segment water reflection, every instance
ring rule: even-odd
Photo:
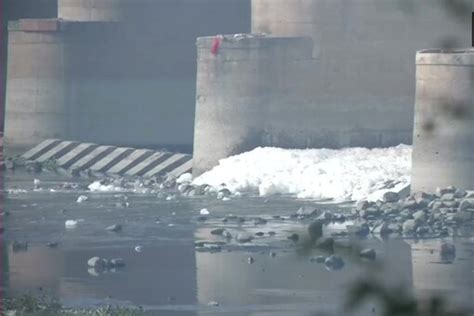
[[[339,271],[328,271],[324,265],[308,261],[310,256],[328,255],[315,249],[304,255],[294,249],[293,243],[286,238],[290,232],[304,233],[306,227],[298,222],[271,220],[272,215],[288,214],[288,209],[298,209],[300,202],[290,201],[259,204],[252,200],[242,200],[232,204],[212,205],[210,220],[197,224],[195,218],[204,205],[210,205],[211,201],[190,200],[169,202],[157,201],[155,197],[130,198],[132,208],[107,212],[99,198],[81,208],[70,205],[69,198],[39,201],[42,207],[20,208],[18,204],[34,202],[25,198],[10,202],[10,207],[15,211],[9,224],[10,237],[30,242],[28,251],[14,252],[8,248],[9,292],[21,293],[41,287],[59,297],[66,304],[72,306],[94,306],[105,301],[142,305],[166,315],[209,315],[223,313],[227,315],[311,315],[315,311],[340,311],[346,289],[353,281],[368,274],[377,277],[391,285],[402,285],[422,296],[440,291],[450,296],[454,302],[473,305],[473,253],[472,240],[456,240],[457,255],[452,264],[439,263],[439,240],[412,242],[400,240],[383,241],[376,239],[365,240],[362,246],[376,249],[378,259],[383,264],[384,270],[361,263],[356,250],[337,248],[335,252],[345,260],[345,267]],[[233,241],[219,252],[213,253],[195,251],[195,242],[205,240],[223,241],[222,237],[210,235],[210,230],[226,226],[236,232],[244,230],[252,234],[263,232],[263,237],[255,238],[252,243],[242,245]],[[87,260],[94,255],[108,259],[122,257],[126,264],[125,268],[95,275],[88,272]],[[231,211],[249,217],[259,215],[270,219],[267,225],[224,223],[220,220]],[[76,218],[85,218],[84,225],[73,231],[64,231],[64,215],[57,212],[66,204]],[[117,222],[126,223],[122,234],[107,233],[104,228]],[[53,239],[61,242],[58,248],[50,249],[44,244]],[[359,315],[372,314],[371,307],[367,306]],[[142,246],[142,252],[138,253],[133,249],[137,244]],[[207,306],[212,301],[217,302],[220,306]],[[255,260],[251,265],[248,260],[249,255]],[[268,235],[271,230],[277,232],[275,236]],[[159,224],[154,221],[157,216],[161,219]],[[39,217],[45,217],[46,221],[40,222]]]

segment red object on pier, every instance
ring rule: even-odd
[[[215,56],[217,55],[221,44],[222,38],[221,36],[216,36],[213,41],[211,49],[211,53]]]

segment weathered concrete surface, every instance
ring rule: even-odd
[[[305,99],[309,91],[302,93],[302,89],[308,86],[300,83],[311,64],[311,38],[269,38],[250,35],[236,36],[230,35],[224,37],[215,56],[211,51],[214,41],[219,39],[212,37],[197,38],[198,62],[194,150],[194,159],[193,172],[197,175],[216,165],[220,159],[249,150],[262,145],[295,145],[308,140],[310,136],[306,127],[308,122],[306,109],[310,106]],[[299,123],[286,121],[292,117],[298,117]]]
[[[465,189],[474,189],[474,49],[467,49],[458,51],[444,52],[437,50],[429,50],[417,52],[416,63],[417,67],[416,82],[415,124],[413,138],[413,150],[412,191],[419,191],[434,192],[437,187],[446,187],[450,185]]]
[[[64,52],[64,39],[58,29],[52,29],[48,31],[36,32],[18,31],[12,30],[9,34],[8,63],[8,74],[6,98],[5,145],[28,146],[39,142],[47,138],[69,137],[69,109],[65,101]]]
[[[64,82],[59,82],[52,94],[45,94],[43,98],[64,98],[63,106],[69,110],[68,132],[58,136],[53,133],[32,139],[17,125],[14,135],[7,144],[9,148],[13,146],[29,147],[47,138],[60,136],[85,142],[91,142],[122,146],[148,147],[155,148],[172,145],[190,153],[193,141],[195,98],[196,58],[195,38],[200,36],[222,32],[248,32],[250,25],[250,2],[246,0],[211,0],[181,1],[163,0],[157,1],[137,0],[125,3],[121,22],[75,22],[59,20],[60,38],[64,63]],[[41,74],[35,74],[31,81],[24,79],[17,85],[16,96],[7,105],[7,111],[18,112],[16,103],[28,104],[30,110],[34,97],[27,92],[32,90],[37,81],[42,83]],[[17,44],[16,49],[27,62],[21,66],[20,55],[10,62],[20,64],[17,68],[39,61],[31,47]],[[21,34],[22,30],[15,30],[12,37],[31,36],[46,38],[44,34]],[[22,117],[27,122],[34,120],[36,116]],[[14,78],[20,76],[13,71],[9,74]],[[44,102],[36,98],[34,102]]]
[[[313,83],[313,92],[309,96],[315,106],[305,114],[313,118],[314,134],[327,135],[316,147],[332,147],[355,146],[382,147],[411,142],[413,123],[413,104],[415,93],[415,67],[413,61],[416,50],[432,47],[440,47],[447,39],[458,46],[466,47],[471,45],[471,13],[455,18],[438,1],[422,0],[412,2],[415,11],[402,10],[401,1],[387,0],[368,1],[364,0],[347,1],[343,0],[252,0],[252,33],[267,33],[273,36],[311,36],[314,44],[313,55],[316,61],[316,71],[304,80]],[[287,123],[295,125],[295,119]]]
[[[122,4],[123,0],[58,0],[58,18],[74,21],[119,21],[122,16]]]

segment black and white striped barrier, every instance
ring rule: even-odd
[[[126,176],[141,176],[145,177],[162,176],[167,176],[176,177],[187,172],[191,172],[192,164],[192,156],[188,154],[174,153],[144,149],[139,149],[123,147],[105,146],[92,143],[84,143],[73,141],[67,141],[56,139],[49,139],[44,141],[22,155],[22,158],[29,161],[45,162],[49,160],[54,160],[58,167],[68,170],[81,171],[90,170],[93,172]]]

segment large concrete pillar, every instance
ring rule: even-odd
[[[252,33],[268,33],[273,36],[310,36],[314,41],[313,56],[319,65],[318,71],[313,74],[314,92],[312,99],[318,106],[318,112],[313,114],[323,121],[331,120],[333,127],[330,131],[334,140],[328,144],[334,148],[348,146],[381,147],[396,145],[400,143],[411,143],[413,124],[413,102],[415,94],[415,68],[412,61],[416,51],[425,47],[440,47],[446,38],[462,47],[471,45],[471,12],[456,18],[446,12],[440,1],[426,0],[413,1],[414,11],[402,11],[401,1],[386,0],[252,0]],[[315,127],[314,134],[324,132]],[[327,144],[315,144],[320,147]],[[324,108],[327,113],[320,113]]]
[[[415,124],[413,138],[413,157],[412,182],[411,187],[413,191],[434,192],[437,187],[445,187],[451,185],[465,189],[474,189],[474,49],[461,50],[446,52],[438,50],[427,50],[418,52],[416,56],[416,89]]]
[[[117,21],[121,20],[122,14],[122,0],[58,0],[58,18],[73,21]]]
[[[10,23],[9,28],[8,59],[7,71],[8,77],[6,91],[5,146],[27,147],[38,143],[48,138],[65,138],[69,137],[68,128],[68,107],[65,102],[64,51],[63,35],[59,30],[58,20],[22,20],[17,22]]]
[[[299,91],[292,88],[300,84],[304,71],[299,73],[311,58],[312,41],[308,38],[271,38],[248,36],[241,37],[229,35],[222,38],[204,37],[197,39],[198,61],[195,128],[194,141],[193,172],[198,175],[216,165],[220,159],[249,150],[271,142],[279,133],[280,122],[285,121],[291,112],[301,113],[304,104],[304,96],[297,96]],[[212,49],[218,41],[221,45],[213,54]],[[292,127],[298,129],[296,125]]]

